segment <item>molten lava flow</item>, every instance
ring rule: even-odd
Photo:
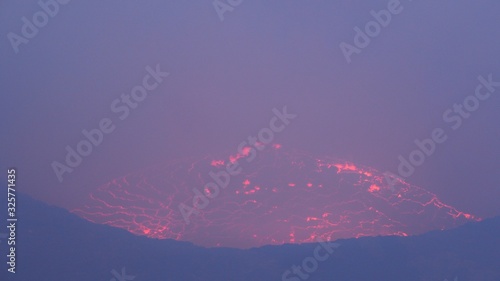
[[[72,211],[93,222],[123,228],[135,234],[161,239],[169,238],[191,242],[204,246],[226,246],[242,248],[272,244],[315,242],[318,237],[324,240],[381,235],[413,235],[436,229],[450,228],[476,218],[441,202],[433,193],[401,181],[391,188],[382,174],[376,170],[324,157],[317,157],[284,150],[281,145],[276,144],[259,153],[252,161],[248,161],[249,148],[243,149],[244,153],[221,158],[207,157],[197,161],[188,161],[147,169],[112,181],[100,187],[92,193],[84,206]],[[190,217],[190,224],[186,224],[178,208],[180,203],[191,204],[194,195],[193,188],[200,190],[210,181],[209,172],[223,170],[228,162],[238,162],[243,171],[238,175],[231,177],[229,185],[209,201],[209,205]]]

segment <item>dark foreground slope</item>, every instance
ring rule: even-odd
[[[245,250],[225,248],[202,248],[189,243],[170,240],[158,240],[135,236],[124,230],[91,223],[80,218],[63,209],[49,206],[25,196],[19,196],[18,209],[16,274],[7,273],[6,257],[7,245],[4,238],[0,243],[3,268],[0,274],[0,280],[41,281],[109,281],[209,280],[234,281],[251,280],[282,280],[283,273],[295,265],[308,267],[310,273],[302,269],[288,274],[284,280],[306,280],[338,281],[358,280],[389,281],[454,280],[500,281],[500,216],[477,223],[470,223],[456,229],[441,232],[437,231],[414,237],[372,237],[336,241],[341,245],[329,254],[323,247],[317,252],[324,261],[315,261],[315,250],[319,244],[269,246]]]

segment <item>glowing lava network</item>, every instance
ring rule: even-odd
[[[432,193],[400,180],[391,188],[383,174],[373,169],[325,157],[315,157],[303,153],[287,151],[276,144],[262,151],[253,150],[257,155],[250,161],[248,153],[232,155],[226,158],[206,157],[196,161],[182,161],[148,169],[116,179],[100,187],[90,195],[88,203],[72,212],[93,222],[126,229],[132,233],[160,239],[168,238],[185,241],[204,246],[223,246],[243,248],[273,244],[315,242],[317,238],[328,240],[366,236],[389,235],[410,235],[423,233],[431,230],[455,227],[468,221],[479,219],[443,203]],[[225,164],[238,162],[242,173],[231,177],[228,187],[220,189],[220,193],[209,201],[208,206],[191,215],[187,224],[178,208],[181,203],[193,206],[193,187],[201,191],[207,182],[214,182],[209,173],[225,170]]]

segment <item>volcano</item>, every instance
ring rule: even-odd
[[[97,188],[81,206],[72,212],[92,222],[125,229],[134,234],[160,239],[172,239],[191,242],[199,246],[248,248],[274,244],[315,242],[319,240],[329,241],[345,238],[356,238],[365,236],[398,235],[403,236],[420,234],[433,230],[449,229],[470,221],[481,220],[475,216],[462,212],[438,199],[436,195],[422,188],[408,183],[401,179],[389,179],[385,174],[371,168],[324,156],[320,157],[284,148],[279,144],[273,144],[266,148],[244,147],[235,154],[222,157],[207,156],[200,159],[182,160],[144,169],[113,180]],[[227,172],[229,165],[233,165],[234,174]]]

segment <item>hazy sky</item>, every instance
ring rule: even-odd
[[[211,1],[111,1],[73,1],[59,5],[59,9],[36,34],[19,45],[17,54],[7,34],[22,35],[23,17],[33,22],[33,15],[43,9],[34,1],[0,1],[0,71],[2,168],[17,166],[19,190],[52,204],[70,208],[98,186],[122,175],[170,160],[226,151],[233,153],[241,141],[268,125],[273,108],[287,106],[288,111],[299,116],[275,139],[283,145],[322,155],[329,155],[397,174],[400,154],[406,158],[417,147],[413,140],[429,138],[435,128],[442,128],[448,137],[407,180],[434,192],[444,201],[462,210],[484,217],[500,215],[500,167],[500,86],[455,130],[442,114],[475,92],[481,75],[500,82],[500,36],[499,21],[500,1],[400,1],[399,10],[366,47],[351,56],[352,61],[348,63],[339,45],[343,42],[354,45],[355,27],[363,29],[374,18],[369,11],[386,9],[391,1],[269,1],[247,0],[219,17]],[[72,173],[66,173],[60,183],[51,166],[52,161],[65,162],[66,146],[74,147],[85,138],[80,131],[97,128],[102,118],[109,118],[115,127]],[[154,69],[158,64],[161,71],[170,73],[124,120],[110,108],[113,102],[143,83],[147,65]]]

